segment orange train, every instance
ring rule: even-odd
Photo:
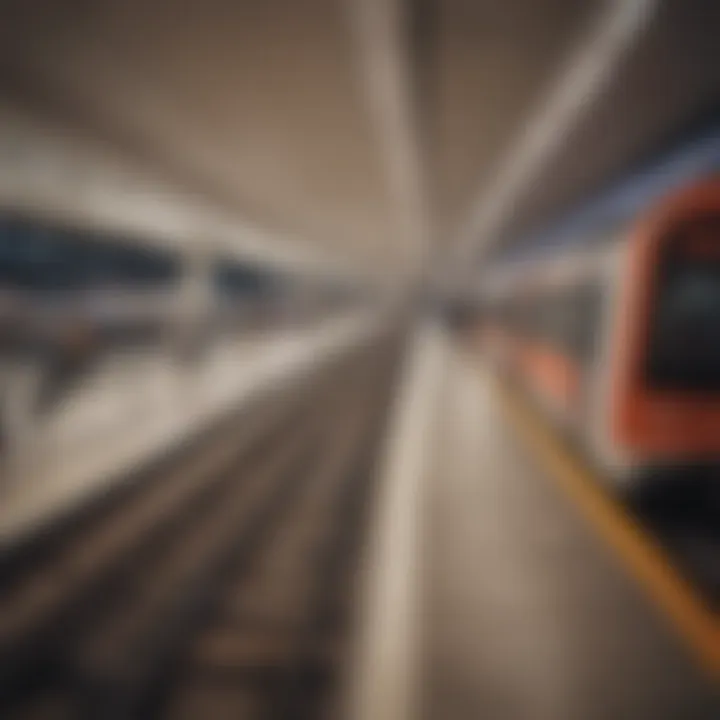
[[[486,319],[484,337],[491,355],[510,371],[551,418],[575,437],[594,461],[621,485],[632,488],[649,468],[720,465],[720,179],[707,179],[666,197],[604,239],[579,247],[568,248],[533,260],[495,268],[480,290]]]

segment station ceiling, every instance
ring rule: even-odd
[[[452,257],[458,244],[466,243],[466,259],[553,216],[622,171],[716,99],[720,78],[715,36],[720,10],[711,0],[623,1],[578,0],[121,0],[0,0],[0,100],[112,153],[140,177],[176,191],[179,204],[222,214],[226,226],[246,224],[258,230],[269,250],[342,260],[349,267],[397,273],[433,257]],[[572,83],[573,68],[583,62],[607,19],[633,11],[639,16],[616,48],[599,45],[597,61],[612,65],[592,92],[556,116],[556,134],[547,153],[522,152],[534,127],[552,116],[550,105],[563,103],[563,84]],[[488,204],[502,209],[488,226],[481,221]],[[504,178],[507,188],[496,205],[488,201]]]

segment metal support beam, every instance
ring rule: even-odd
[[[554,86],[529,120],[517,141],[498,168],[495,181],[488,190],[481,189],[453,245],[450,272],[453,277],[473,264],[479,254],[490,246],[527,191],[539,178],[544,169],[576,126],[590,113],[616,75],[626,54],[652,19],[658,4],[657,0],[612,0],[568,59]]]
[[[425,271],[430,251],[430,238],[423,158],[415,102],[412,49],[409,34],[410,7],[401,0],[347,0],[352,28],[356,43],[363,82],[365,87],[368,112],[374,125],[379,151],[385,162],[385,175],[396,213],[401,242],[406,256],[407,279],[417,281]]]

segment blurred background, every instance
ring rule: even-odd
[[[0,0],[0,716],[10,718],[486,718],[490,720],[709,719],[720,715],[720,490],[720,4],[701,0]]]

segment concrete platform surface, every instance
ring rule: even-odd
[[[423,549],[423,666],[418,684],[423,718],[435,720],[482,718],[489,720],[702,720],[720,717],[720,699],[714,679],[700,668],[668,618],[654,604],[617,555],[587,521],[571,498],[541,469],[531,451],[522,445],[507,415],[500,413],[500,400],[490,373],[464,350],[445,337],[444,379],[436,416],[433,448],[425,448],[427,473]]]

